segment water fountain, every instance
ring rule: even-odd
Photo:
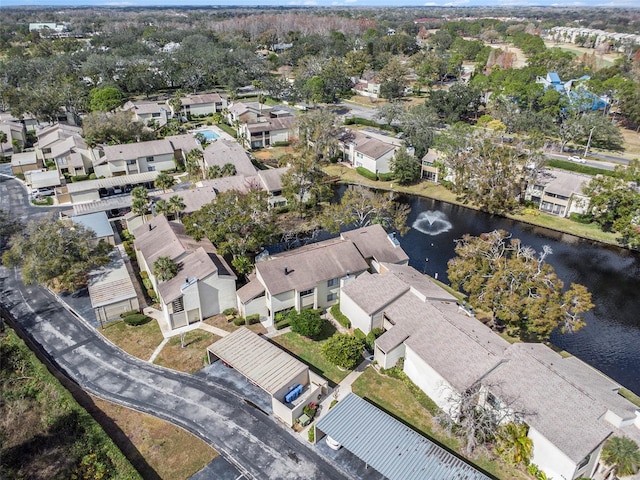
[[[429,210],[420,213],[412,225],[413,228],[426,235],[435,236],[449,231],[453,227],[446,214],[440,211],[433,211]]]

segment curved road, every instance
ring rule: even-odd
[[[153,365],[128,355],[107,341],[92,328],[69,312],[45,288],[23,285],[19,271],[0,267],[0,303],[56,366],[85,390],[105,399],[149,413],[183,427],[206,441],[248,478],[283,479],[309,479],[314,478],[343,479],[347,476],[288,431],[262,412],[248,405],[238,394],[221,384]],[[0,207],[23,217],[32,217],[35,210],[24,198],[25,194],[18,182],[0,176]],[[38,209],[36,215],[47,211]],[[364,471],[362,478],[369,477]]]

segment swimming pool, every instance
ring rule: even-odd
[[[206,129],[202,130],[199,130],[193,133],[195,135],[199,133],[203,135],[207,141],[207,142],[211,142],[213,140],[220,138],[220,136],[214,131],[210,129]]]

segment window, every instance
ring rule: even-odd
[[[356,152],[356,157],[359,158],[363,158],[363,154],[359,152]]]
[[[147,158],[146,156],[146,161],[149,162],[154,162],[154,157],[152,156],[148,156]]]
[[[184,308],[183,297],[179,297],[179,298],[175,300],[172,302],[173,310],[174,313],[178,313],[184,311]]]
[[[157,118],[161,116],[162,115],[158,112],[156,113],[152,113],[152,117],[155,118]]]
[[[332,302],[336,300],[337,300],[337,293],[331,293],[327,295],[327,302]]]
[[[338,285],[339,281],[338,277],[327,281],[327,286],[329,287],[333,287]]]
[[[307,295],[312,295],[314,291],[313,287],[312,289],[305,290],[300,292],[300,297],[309,296]]]
[[[127,160],[126,163],[128,165],[134,165],[136,164],[136,160]]]
[[[154,166],[148,166],[147,169],[147,171],[155,171],[156,169],[156,167]]]

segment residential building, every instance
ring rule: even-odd
[[[257,122],[253,123],[245,123],[239,126],[239,136],[249,148],[254,149],[268,147],[278,143],[286,143],[291,141],[295,135],[295,117],[291,115],[287,116],[275,117],[259,117]]]
[[[9,157],[25,148],[26,138],[26,129],[24,124],[20,122],[7,119],[0,120],[0,132],[3,132],[6,136],[7,140],[0,145],[0,155]]]
[[[134,230],[136,255],[141,269],[147,272],[157,294],[167,324],[171,330],[188,325],[219,313],[236,305],[235,294],[235,285],[236,277],[227,263],[217,252],[213,244],[207,239],[196,241],[185,233],[184,224],[168,221],[163,215],[159,215]],[[178,264],[178,275],[168,280],[160,281],[153,273],[154,262],[161,257],[167,257]]]
[[[286,206],[287,200],[282,194],[282,176],[288,171],[289,167],[284,167],[280,168],[263,170],[257,170],[257,176],[260,181],[262,189],[268,193],[268,200],[270,208]]]
[[[181,114],[186,117],[194,115],[211,115],[215,113],[222,113],[227,107],[227,100],[217,93],[207,93],[205,94],[190,94],[181,98]]]
[[[66,190],[69,197],[60,200],[70,202],[76,204],[91,202],[97,202],[104,198],[121,195],[125,195],[138,185],[150,189],[154,188],[154,181],[160,172],[154,171],[141,173],[111,177],[107,177],[79,182],[69,183],[66,186]],[[130,195],[127,195],[127,200],[118,207],[112,205],[107,209],[121,208],[130,207],[131,203]]]
[[[588,209],[590,198],[582,192],[591,179],[591,176],[562,170],[545,168],[537,176],[535,182],[529,184],[525,193],[525,199],[530,200],[539,205],[540,210],[550,214],[562,217],[567,217],[572,213],[584,214]]]
[[[45,163],[54,160],[54,156],[52,152],[53,148],[59,143],[71,137],[78,137],[78,142],[84,144],[84,140],[82,138],[82,128],[64,124],[57,123],[50,126],[40,128],[35,131],[37,140],[35,147],[39,158]]]
[[[43,168],[42,162],[38,159],[35,151],[27,151],[29,152],[14,153],[11,158],[11,167],[13,175],[22,174],[28,171],[39,170]]]
[[[234,141],[221,138],[208,144],[204,151],[204,165],[205,175],[210,166],[215,166],[222,167],[229,162],[234,165],[236,169],[236,173],[240,175],[251,176],[255,175],[257,171],[248,154],[241,145]]]
[[[96,175],[107,177],[122,175],[128,175],[146,172],[172,170],[176,168],[174,157],[174,149],[170,141],[166,139],[118,145],[110,145],[99,147],[97,157],[94,161],[94,170]]]
[[[307,308],[326,308],[338,302],[340,287],[344,284],[368,270],[376,272],[382,262],[406,264],[409,258],[394,238],[388,236],[380,225],[373,225],[348,232],[342,233],[340,237],[309,245],[286,252],[268,255],[256,262],[255,274],[248,283],[237,291],[238,308],[242,315],[260,314],[267,325],[272,323],[277,312],[294,308],[298,311]]]
[[[380,83],[376,80],[369,80],[361,79],[355,84],[354,88],[355,92],[359,95],[368,97],[376,99],[380,97]]]
[[[115,245],[115,237],[113,229],[109,221],[106,213],[104,211],[81,215],[73,215],[70,217],[72,222],[83,226],[88,229],[93,231],[95,234],[96,241],[103,240],[112,245]]]
[[[91,150],[86,144],[84,140],[81,136],[76,134],[57,141],[49,145],[50,154],[60,175],[66,177],[80,175],[87,175],[93,166],[93,155]]]
[[[344,159],[350,163],[355,167],[362,167],[373,173],[385,174],[391,172],[390,163],[396,153],[402,146],[402,141],[393,137],[389,137],[374,132],[350,130],[343,132],[341,145],[344,155]],[[408,148],[406,153],[413,154],[413,149]]]
[[[135,120],[140,122],[147,126],[153,125],[154,123],[159,127],[166,125],[168,121],[170,109],[166,104],[149,101],[127,101],[121,110],[132,112]]]
[[[594,111],[606,109],[609,105],[609,101],[588,91],[582,82],[591,79],[587,74],[579,78],[562,82],[557,72],[549,72],[545,77],[537,76],[536,83],[542,84],[545,89],[554,89],[559,93],[567,97],[570,103],[582,111]]]
[[[402,358],[403,372],[444,411],[455,419],[459,413],[458,398],[468,392],[474,393],[477,402],[486,407],[503,410],[505,421],[525,422],[533,447],[532,461],[551,478],[575,479],[579,477],[591,478],[599,467],[599,455],[604,442],[612,435],[624,435],[640,441],[640,409],[620,395],[621,386],[574,357],[564,357],[543,344],[518,343],[510,344],[474,317],[467,308],[458,305],[450,294],[411,267],[400,265],[382,264],[379,272],[363,274],[341,288],[340,309],[351,321],[354,326],[366,332],[374,328],[383,328],[384,332],[375,342],[374,360],[383,368],[391,368]]]
[[[266,114],[271,108],[258,102],[236,102],[229,106],[227,118],[228,122],[233,126],[242,123],[254,123],[258,121],[258,118]]]
[[[440,180],[440,175],[438,163],[440,156],[439,152],[433,150],[429,150],[423,157],[421,163],[422,167],[421,174],[421,178],[428,181],[431,181],[437,184]]]

